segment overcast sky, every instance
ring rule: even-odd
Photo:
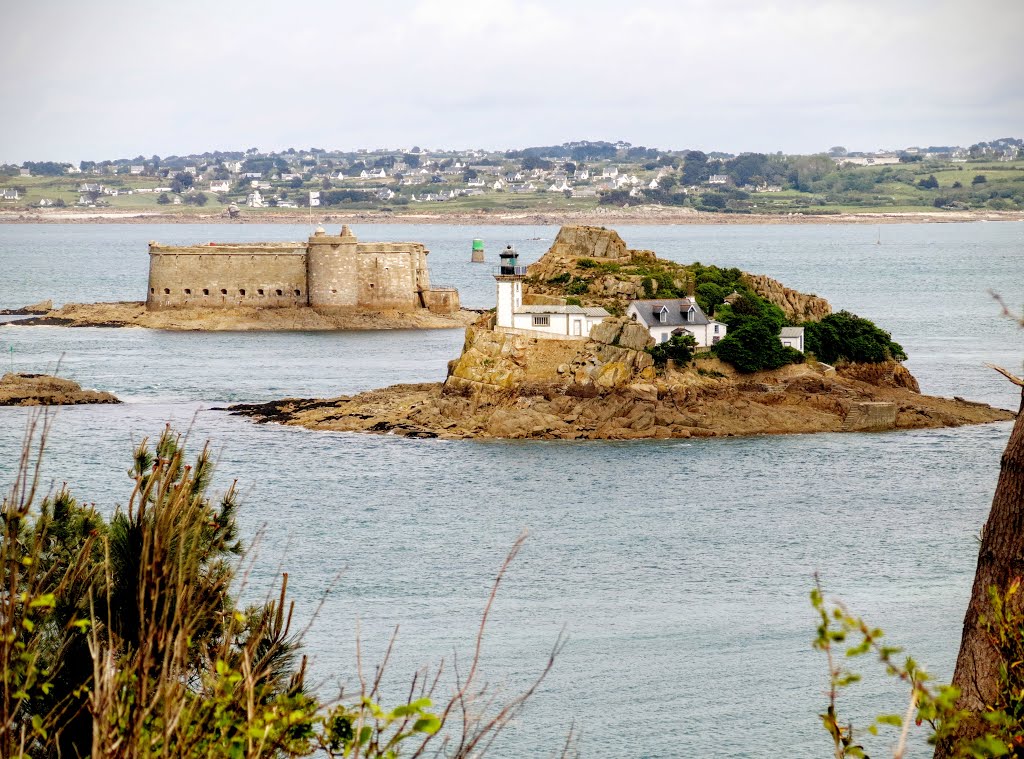
[[[0,10],[4,55],[0,78],[0,161],[98,159],[241,149],[403,147],[504,148],[601,139],[673,149],[815,152],[840,144],[854,150],[973,142],[1024,133],[1024,3],[1019,0],[541,0],[391,0],[384,2],[257,0],[106,0],[3,3]]]

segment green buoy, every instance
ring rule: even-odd
[[[479,238],[475,238],[472,243],[472,253],[471,262],[477,263],[481,263],[485,262],[484,244],[483,240]]]

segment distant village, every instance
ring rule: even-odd
[[[918,191],[944,189],[934,172],[961,171],[970,163],[1012,163],[1024,160],[1024,141],[1012,137],[968,146],[909,147],[899,150],[854,153],[838,146],[821,154],[802,156],[777,154],[668,151],[617,142],[578,142],[508,151],[422,149],[418,146],[356,151],[309,150],[215,152],[196,155],[71,162],[34,162],[0,166],[1,208],[208,206],[255,210],[342,206],[384,209],[442,203],[484,207],[524,207],[544,201],[613,206],[654,204],[691,207],[705,211],[734,212],[767,211],[826,205],[839,199],[862,205],[1000,206],[1019,208],[1024,199],[1019,193],[986,194],[972,176],[966,179],[971,192],[955,193],[966,183],[949,181],[950,197]],[[914,191],[909,197],[885,191],[887,182],[909,185]],[[857,181],[857,169],[885,168]],[[934,186],[921,178],[930,170]]]

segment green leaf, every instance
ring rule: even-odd
[[[890,725],[896,727],[901,727],[903,723],[902,717],[894,714],[887,715],[879,715],[875,720],[880,724]]]
[[[417,720],[413,726],[413,731],[433,735],[441,728],[441,720],[437,717],[433,715],[427,715],[422,718]]]

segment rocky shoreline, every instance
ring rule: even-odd
[[[120,400],[110,393],[83,389],[77,382],[49,375],[14,373],[9,372],[0,377],[0,406],[37,406],[99,404],[120,404]]]
[[[717,368],[669,374],[662,382],[638,383],[588,398],[551,386],[483,398],[453,391],[443,383],[401,385],[333,399],[286,399],[269,403],[233,405],[227,410],[260,423],[273,422],[307,429],[401,435],[409,438],[590,440],[665,439],[950,427],[1013,420],[1015,413],[975,402],[927,396],[896,385],[875,385],[855,378],[862,367],[851,367],[830,377],[804,366],[741,378],[711,376]]]
[[[468,329],[462,356],[451,362],[445,383],[394,386],[357,395],[325,399],[286,399],[269,403],[233,405],[228,411],[262,422],[273,422],[319,430],[392,434],[417,438],[482,438],[588,440],[653,439],[932,428],[1013,420],[1014,413],[975,402],[921,395],[915,378],[898,362],[833,367],[815,362],[790,365],[774,371],[743,374],[707,354],[682,370],[669,369],[659,374],[645,348],[650,338],[641,326],[624,319],[610,319],[595,327],[588,341],[538,339],[492,331],[479,325]]]
[[[949,211],[780,214],[742,214],[701,212],[690,209],[655,206],[633,208],[602,208],[574,211],[462,211],[423,213],[400,213],[371,211],[343,214],[326,214],[315,217],[315,224],[438,224],[458,226],[514,225],[555,225],[574,224],[597,225],[751,225],[949,223],[985,221],[1024,221],[1024,211]],[[222,213],[125,211],[98,212],[58,210],[0,211],[0,223],[27,224],[309,224],[309,215],[303,212],[262,211],[231,219]]]
[[[425,309],[416,312],[386,311],[343,313],[321,312],[308,307],[289,309],[282,308],[266,309],[243,307],[231,309],[173,309],[153,311],[147,310],[144,302],[125,302],[82,304],[72,303],[46,311],[19,309],[0,311],[0,315],[35,314],[27,318],[0,323],[0,327],[51,326],[80,327],[133,327],[177,331],[315,331],[405,329],[448,329],[465,327],[479,317],[481,312],[465,309],[450,315],[435,314]]]

